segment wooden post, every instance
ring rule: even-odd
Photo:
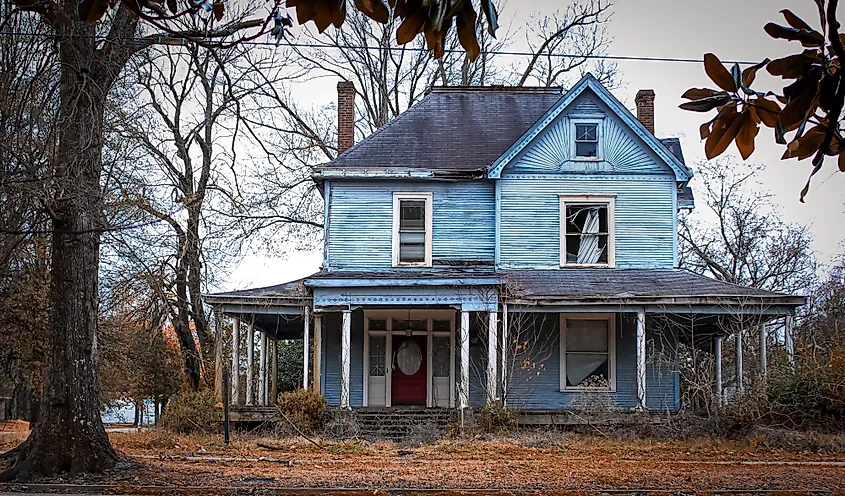
[[[460,334],[461,370],[459,396],[459,408],[463,410],[469,406],[469,363],[470,359],[469,346],[469,312],[461,311]]]
[[[229,444],[230,430],[230,411],[229,407],[231,400],[228,393],[229,391],[228,379],[229,375],[224,369],[222,376],[222,381],[224,398],[223,399],[224,421],[223,430],[224,428],[224,444]]]
[[[741,392],[744,388],[743,379],[743,351],[742,332],[741,330],[736,333],[736,379],[737,391]]]
[[[253,316],[248,328],[247,353],[246,394],[246,405],[252,405],[255,403],[254,382],[254,367],[255,335],[254,316]]]
[[[341,351],[341,408],[347,408],[350,406],[350,359],[351,337],[351,312],[345,309],[342,314],[342,328]]]
[[[262,332],[260,334],[259,361],[259,372],[258,395],[257,403],[261,406],[265,406],[267,393],[266,389],[267,383],[266,379],[267,377],[267,340],[266,333]]]
[[[764,379],[767,375],[767,339],[766,326],[763,324],[761,324],[760,331],[760,359],[761,375]]]
[[[269,405],[275,405],[277,401],[278,393],[278,340],[269,340],[270,358],[270,365],[269,369],[270,379],[270,394],[267,403]]]
[[[502,322],[501,356],[501,393],[503,406],[507,406],[508,370],[508,349],[509,345],[508,326],[508,307],[507,303],[503,303]]]
[[[309,365],[310,345],[309,341],[310,327],[310,309],[306,306],[303,312],[303,384],[303,389],[308,389],[309,385]]]
[[[216,311],[215,316],[215,326],[214,333],[215,341],[214,345],[215,353],[215,373],[214,384],[217,401],[222,402],[223,400],[223,392],[222,375],[224,366],[223,355],[223,323],[222,314]]]
[[[488,321],[488,344],[487,377],[487,404],[493,403],[497,398],[497,390],[498,384],[497,373],[498,351],[498,313],[495,311],[490,311]]]
[[[322,393],[321,374],[321,361],[322,321],[322,314],[314,314],[314,333],[313,382],[313,387],[316,392]]]
[[[231,385],[231,396],[230,400],[232,404],[239,405],[240,403],[240,385],[239,381],[240,373],[240,334],[241,320],[239,316],[234,319],[232,330],[232,340]]]
[[[645,309],[641,309],[637,314],[636,357],[637,357],[636,368],[637,396],[637,409],[646,409],[646,335]]]
[[[794,317],[791,313],[785,317],[784,338],[784,342],[788,360],[790,364],[794,364],[794,344],[793,337]]]
[[[722,391],[722,339],[724,339],[720,336],[715,339],[714,359],[715,361],[715,379],[716,385],[715,385],[717,397],[717,401],[720,406],[722,405],[722,400],[723,396]]]

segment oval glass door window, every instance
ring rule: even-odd
[[[413,375],[419,371],[422,363],[422,350],[417,342],[409,339],[410,340],[404,340],[397,351],[396,356],[397,365],[402,373],[409,376]]]

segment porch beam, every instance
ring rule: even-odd
[[[790,364],[794,364],[794,344],[793,337],[794,317],[791,313],[785,317],[784,334],[784,343],[787,355],[788,360]]]
[[[240,335],[241,319],[239,315],[234,318],[232,329],[232,344],[231,367],[231,393],[230,404],[240,405],[240,385],[239,381],[240,375]]]
[[[737,391],[741,392],[744,388],[743,379],[743,347],[742,332],[741,330],[736,333],[736,381]]]
[[[342,313],[341,365],[341,396],[340,403],[342,408],[348,408],[350,405],[350,359],[351,337],[351,312],[345,309]]]
[[[714,347],[715,375],[715,387],[717,398],[717,402],[721,407],[723,398],[722,391],[723,388],[722,383],[722,342],[723,338],[720,336],[715,338]]]
[[[309,341],[310,327],[310,309],[307,305],[303,311],[303,384],[303,389],[308,389],[309,385],[309,363],[310,345]]]
[[[460,378],[459,401],[459,409],[466,409],[469,405],[469,363],[470,359],[469,346],[469,311],[462,311],[460,325],[460,341],[461,365]]]
[[[761,375],[764,379],[767,375],[767,335],[766,328],[765,324],[760,324],[760,361]]]
[[[646,409],[646,360],[645,313],[645,309],[640,309],[637,314],[636,354],[637,358],[636,372],[637,392],[637,409]]]
[[[492,403],[496,401],[498,395],[497,394],[498,381],[497,377],[498,355],[498,313],[495,311],[490,311],[488,321],[488,342],[487,379],[487,404]]]
[[[246,405],[252,405],[255,403],[254,382],[254,366],[255,344],[255,336],[254,315],[248,327],[247,354],[246,391]]]
[[[258,396],[258,403],[261,407],[266,405],[266,390],[267,382],[266,384],[267,370],[267,338],[265,333],[261,332],[260,335],[259,360],[259,373]]]
[[[322,314],[314,314],[314,333],[313,380],[312,382],[314,390],[321,394],[321,360],[322,322]]]

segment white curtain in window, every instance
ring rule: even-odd
[[[598,209],[592,208],[588,210],[582,233],[580,244],[577,257],[577,263],[582,264],[593,264],[598,263],[602,250],[599,246],[599,232],[600,226]]]
[[[579,385],[584,380],[595,372],[607,362],[608,358],[606,355],[568,353],[566,357],[566,374],[567,381],[570,385],[575,386]]]

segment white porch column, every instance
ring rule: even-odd
[[[460,341],[461,365],[460,378],[459,401],[459,408],[463,409],[469,406],[469,367],[470,363],[469,342],[469,312],[461,311],[460,334]]]
[[[736,333],[736,379],[737,391],[742,391],[744,387],[743,380],[743,351],[742,332],[741,330]]]
[[[718,404],[721,405],[723,396],[722,391],[722,337],[720,336],[715,339],[714,355],[715,367],[715,386]]]
[[[763,324],[761,324],[760,333],[760,356],[761,374],[764,379],[767,375],[767,337],[766,326]]]
[[[255,403],[254,382],[254,365],[255,343],[255,338],[254,315],[248,327],[247,353],[246,394],[246,405],[252,405]]]
[[[503,303],[502,330],[501,353],[501,394],[504,407],[507,405],[508,371],[508,348],[509,344],[508,327],[508,307],[507,303]]]
[[[488,322],[488,349],[487,372],[487,403],[492,403],[496,400],[497,396],[498,381],[497,376],[498,354],[498,313],[490,310]]]
[[[303,312],[303,322],[304,326],[303,331],[303,385],[303,389],[308,389],[309,385],[309,364],[310,344],[309,340],[310,328],[310,308],[306,306]]]
[[[342,314],[342,328],[341,351],[341,407],[346,408],[350,407],[350,372],[351,368],[350,359],[351,337],[351,312],[345,309]]]
[[[645,314],[645,310],[641,309],[637,314],[636,357],[637,357],[636,368],[637,396],[637,407],[640,409],[646,409],[646,359]]]
[[[231,393],[230,404],[239,405],[240,403],[240,386],[239,382],[240,370],[240,333],[241,321],[240,317],[235,317],[232,328],[232,350],[231,381]]]
[[[313,387],[317,393],[321,393],[321,364],[322,318],[322,314],[314,314],[314,346],[313,369]]]
[[[267,384],[266,377],[267,379],[267,339],[265,333],[261,332],[260,334],[259,363],[259,373],[258,396],[257,404],[265,407],[267,394],[266,388]]]
[[[268,392],[267,405],[275,405],[278,395],[278,340],[268,340],[269,357],[268,378]]]
[[[784,342],[788,360],[791,365],[794,361],[794,344],[793,337],[794,317],[791,313],[785,317],[784,336],[785,340]]]

